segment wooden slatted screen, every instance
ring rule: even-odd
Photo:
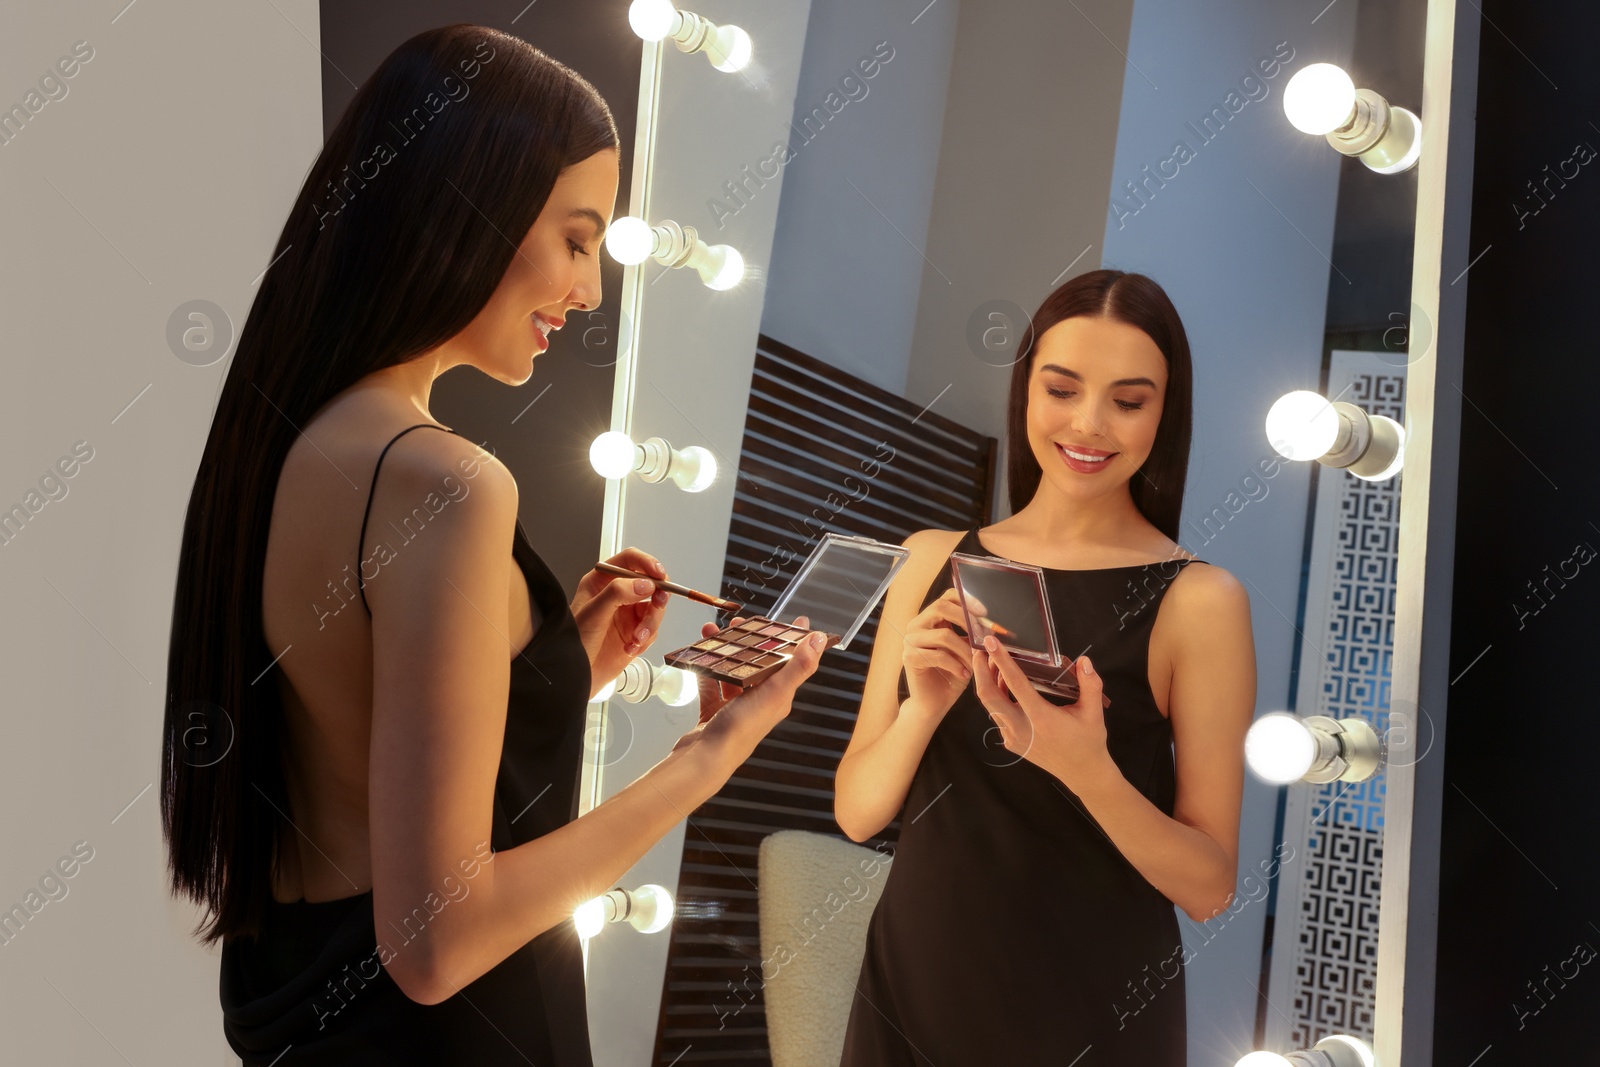
[[[921,528],[963,529],[988,521],[995,473],[996,441],[762,335],[756,356],[721,594],[765,612],[825,531],[866,536],[896,544]],[[756,856],[764,836],[792,828],[844,837],[833,817],[833,774],[854,725],[877,621],[876,613],[847,650],[827,652],[818,671],[798,692],[792,711],[721,791],[689,817],[654,1060],[658,1066],[770,1064],[762,997]],[[899,823],[887,826],[880,840],[894,842]]]

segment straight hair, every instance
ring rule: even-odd
[[[1153,279],[1140,274],[1101,269],[1069,279],[1046,297],[1030,320],[1021,342],[1022,357],[1014,364],[1007,409],[1007,472],[1012,512],[1021,511],[1037,493],[1043,472],[1030,446],[1027,429],[1027,413],[1036,341],[1049,329],[1068,318],[1084,315],[1107,318],[1138,328],[1152,339],[1166,360],[1168,371],[1162,412],[1152,450],[1128,486],[1134,503],[1142,515],[1165,536],[1177,543],[1192,431],[1192,370],[1190,348],[1181,319],[1166,293]]]
[[[491,28],[461,23],[424,31],[401,44],[360,87],[312,165],[289,214],[238,340],[197,470],[183,525],[169,646],[160,778],[160,808],[172,892],[203,906],[207,914],[195,931],[205,944],[261,929],[291,812],[285,788],[283,708],[270,669],[279,653],[264,642],[262,585],[268,532],[280,469],[300,427],[336,395],[367,375],[425,354],[461,332],[488,302],[563,170],[621,142],[610,110],[591,83],[526,42]]]

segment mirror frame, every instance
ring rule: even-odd
[[[1420,1066],[1432,1063],[1440,840],[1461,403],[1458,385],[1463,359],[1467,288],[1459,286],[1470,266],[1470,223],[1480,10],[1456,0],[1427,0],[1422,111],[1425,134],[1419,162],[1411,295],[1412,337],[1418,320],[1432,327],[1432,346],[1410,362],[1407,384],[1405,482],[1401,500],[1391,696],[1391,728],[1385,768],[1384,849],[1380,898],[1374,1053],[1382,1067]],[[1396,735],[1394,709],[1415,708],[1414,728]],[[1411,1008],[1410,1027],[1401,1027],[1405,1008]]]

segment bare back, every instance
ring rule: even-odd
[[[368,787],[373,698],[372,624],[358,587],[358,573],[365,574],[367,599],[374,604],[375,543],[394,540],[417,504],[406,489],[407,473],[425,467],[438,471],[470,452],[482,463],[498,466],[498,460],[451,433],[423,428],[394,439],[406,427],[430,421],[413,411],[347,393],[329,402],[301,429],[285,459],[276,487],[263,574],[263,625],[268,647],[277,658],[272,681],[279,687],[286,723],[285,770],[292,826],[283,837],[282,861],[275,875],[274,898],[280,901],[326,901],[355,895],[372,888],[368,806]],[[537,626],[527,586],[513,563],[504,616],[493,622],[509,636],[512,659],[532,638]],[[373,476],[380,454],[391,441],[375,486]],[[370,492],[372,500],[364,539],[360,534]],[[385,610],[404,610],[404,604],[385,604]]]

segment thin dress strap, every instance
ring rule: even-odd
[[[451,433],[456,433],[452,429],[432,423],[421,423],[408,427],[397,434],[387,443],[378,458],[369,488],[369,492],[363,517],[357,552],[357,567],[358,589],[362,603],[370,619],[371,612],[364,593],[364,580],[361,573],[362,551],[365,540],[365,534],[377,478],[385,455],[394,442],[412,430],[425,427],[438,429]]]

